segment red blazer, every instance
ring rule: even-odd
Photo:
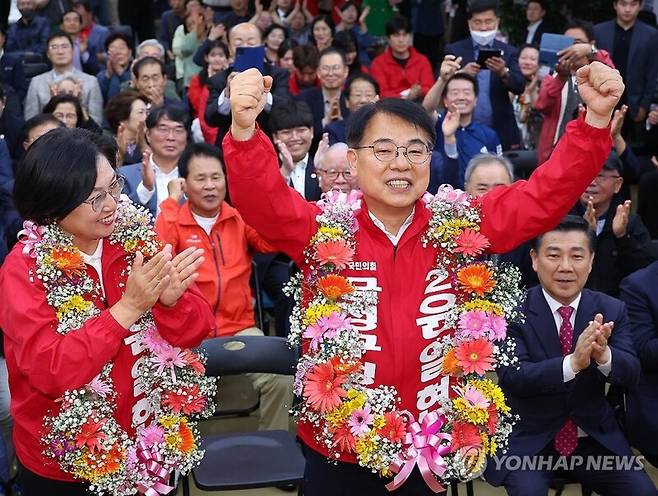
[[[33,275],[36,263],[34,259],[24,256],[22,252],[23,245],[19,242],[6,259],[0,271],[0,297],[5,303],[0,306],[0,326],[4,333],[5,350],[11,393],[11,414],[14,420],[13,439],[17,455],[21,463],[34,473],[47,478],[73,482],[73,477],[60,470],[57,462],[43,457],[41,441],[43,418],[47,413],[57,414],[59,404],[56,400],[67,390],[81,387],[95,377],[108,361],[114,364],[111,375],[117,395],[116,421],[131,435],[135,433],[131,425],[134,419],[139,424],[146,423],[148,412],[142,408],[146,403],[143,393],[134,390],[135,382],[130,372],[143,351],[129,338],[131,332],[123,327],[113,318],[108,309],[121,298],[126,280],[126,252],[118,245],[111,245],[107,240],[103,240],[102,264],[106,301],[98,300],[94,302],[102,313],[90,319],[80,328],[65,335],[56,332],[57,322],[55,311],[47,302],[44,284]],[[161,336],[173,345],[183,347],[197,347],[214,326],[214,319],[208,305],[195,287],[191,287],[172,308],[155,304],[152,313]],[[88,274],[98,281],[95,270],[88,266]]]
[[[209,94],[209,89],[207,85],[201,85],[199,74],[197,74],[191,79],[189,88],[188,89],[188,99],[194,116],[198,117],[205,142],[215,145],[219,128],[209,126],[205,120],[205,110]]]
[[[380,85],[380,94],[382,98],[393,97],[399,98],[401,92],[408,89],[415,84],[420,84],[422,89],[421,96],[424,96],[434,84],[434,78],[430,62],[425,56],[417,52],[414,48],[410,48],[410,55],[404,68],[394,59],[389,48],[382,54],[375,58],[370,67],[370,73]]]
[[[366,343],[366,353],[363,358],[365,374],[373,386],[388,384],[397,387],[401,400],[400,410],[408,410],[418,418],[419,413],[436,409],[439,395],[447,396],[449,389],[426,352],[439,335],[455,331],[444,326],[446,308],[454,300],[449,275],[443,280],[431,277],[437,255],[434,249],[422,247],[421,238],[428,225],[430,214],[419,199],[412,222],[396,248],[370,218],[365,201],[357,217],[359,228],[356,234],[355,263],[340,274],[353,279],[355,285],[380,289],[376,314],[353,320]],[[536,170],[529,181],[519,181],[510,186],[496,188],[483,197],[481,231],[490,240],[493,253],[504,253],[557,224],[600,170],[611,147],[610,130],[591,127],[582,121],[569,123],[568,130],[548,163]],[[318,228],[316,219],[319,209],[315,204],[309,203],[285,183],[279,171],[278,159],[271,142],[262,131],[258,131],[249,141],[235,141],[230,133],[222,140],[232,201],[246,222],[251,225],[275,248],[289,255],[306,274],[309,269],[302,252]],[[318,443],[312,425],[300,422],[298,433],[302,440],[313,449],[327,456],[327,447]]]

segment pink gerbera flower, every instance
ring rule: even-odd
[[[468,402],[471,407],[484,409],[488,408],[490,403],[488,399],[476,388],[472,386],[466,386],[464,389],[459,391],[460,395]]]
[[[462,314],[459,319],[458,326],[461,332],[462,337],[476,339],[482,337],[488,333],[490,329],[489,330],[490,321],[485,311],[476,310],[478,311],[469,311]]]
[[[308,326],[304,332],[303,335],[304,338],[311,339],[310,346],[311,350],[316,351],[318,348],[323,336],[324,332],[324,328],[318,323]]]
[[[176,380],[174,368],[177,367],[181,368],[186,365],[185,356],[181,348],[168,346],[159,349],[155,351],[152,360],[157,366],[157,374],[161,374],[168,368],[170,372],[173,381],[175,384]]]
[[[473,257],[481,254],[484,250],[490,246],[490,243],[486,237],[478,232],[471,229],[465,229],[456,239],[455,241],[457,245],[455,251],[469,257]]]
[[[369,405],[364,408],[354,410],[348,423],[351,433],[355,436],[361,436],[370,431],[370,427],[374,421],[374,417],[371,413],[370,405]]]
[[[350,261],[352,261],[354,255],[354,251],[345,240],[340,239],[335,241],[328,241],[318,244],[316,248],[316,258],[321,265],[333,264],[337,270],[341,270],[345,268]]]
[[[91,391],[100,397],[104,398],[112,392],[111,386],[100,378],[100,374],[92,379],[87,385],[90,391]]]
[[[489,339],[492,341],[502,340],[506,338],[507,323],[505,318],[501,316],[495,314],[490,316],[489,323]]]
[[[145,428],[141,431],[140,436],[145,443],[149,446],[153,446],[154,444],[158,444],[164,441],[164,436],[165,430],[160,426],[156,425],[152,425]]]
[[[492,356],[493,350],[491,343],[483,339],[478,339],[473,341],[466,341],[461,343],[456,349],[455,354],[460,367],[463,369],[465,374],[474,373],[482,375],[488,371],[493,370],[493,360]]]
[[[338,407],[341,403],[341,399],[348,394],[340,387],[347,379],[341,375],[337,375],[331,362],[325,362],[314,367],[307,375],[303,394],[308,401],[311,408],[321,413],[325,413]]]
[[[319,319],[317,325],[323,329],[327,338],[334,338],[339,332],[350,329],[351,324],[351,319],[342,313],[338,313],[334,312],[328,316]]]

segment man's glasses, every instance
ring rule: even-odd
[[[103,191],[91,198],[83,202],[91,205],[94,212],[97,212],[101,210],[108,194],[116,201],[118,201],[124,186],[124,177],[118,176],[109,186],[107,190]]]
[[[325,170],[323,169],[318,169],[318,171],[322,172],[328,178],[333,181],[337,179],[339,175],[343,175],[344,179],[349,181],[352,177],[352,175],[350,171],[341,171],[334,169]]]
[[[361,149],[368,148],[372,149],[376,159],[384,163],[391,163],[400,155],[400,149],[403,149],[402,153],[410,164],[415,165],[422,165],[427,162],[431,154],[431,149],[427,144],[420,142],[411,143],[407,146],[398,146],[392,140],[386,139],[376,141],[373,145],[357,147],[353,149]]]

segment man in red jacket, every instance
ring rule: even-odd
[[[387,23],[386,30],[389,47],[386,52],[374,59],[370,69],[371,74],[379,84],[382,98],[402,98],[414,101],[420,99],[427,93],[434,83],[433,72],[429,60],[412,47],[411,34],[411,27],[408,20],[403,17],[395,17]]]
[[[422,200],[429,182],[429,155],[435,136],[432,120],[419,106],[397,99],[387,99],[363,107],[354,114],[348,140],[348,160],[363,193],[362,206],[357,215],[353,263],[340,274],[379,293],[376,311],[358,326],[367,351],[363,356],[364,385],[393,385],[400,395],[400,410],[408,410],[415,418],[436,411],[449,392],[448,378],[424,373],[427,363],[425,351],[441,332],[454,332],[444,327],[444,309],[455,300],[450,288],[451,274],[435,275],[436,248],[423,246],[421,239],[432,216]],[[588,109],[585,119],[571,123],[550,160],[536,171],[530,180],[496,188],[482,197],[481,233],[489,239],[491,252],[503,253],[557,224],[597,174],[611,146],[608,123],[624,87],[618,72],[598,62],[580,69],[577,82]],[[223,143],[232,199],[246,222],[253,226],[266,240],[289,255],[306,274],[309,268],[302,253],[319,227],[316,218],[320,210],[291,191],[281,177],[274,148],[266,135],[256,128],[255,121],[265,104],[272,80],[251,69],[240,74],[231,83],[232,128]],[[385,480],[356,465],[354,456],[341,454],[340,462],[329,462],[330,448],[317,440],[322,438],[312,425],[300,421],[298,433],[305,447],[307,461],[304,488],[306,495],[386,495]],[[432,494],[415,469],[396,495]],[[371,145],[391,140],[397,149],[394,159],[384,162],[377,158]],[[407,159],[407,147],[424,142],[428,152],[424,162],[413,165]]]

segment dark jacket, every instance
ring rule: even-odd
[[[310,88],[302,91],[300,93],[296,98],[297,100],[306,102],[310,108],[312,112],[314,120],[314,140],[322,139],[323,125],[322,121],[325,115],[325,106],[323,94],[321,88]],[[344,95],[341,92],[340,101],[340,106],[341,114],[343,117],[347,116],[349,112],[347,108]]]
[[[489,91],[492,110],[492,121],[493,127],[500,139],[504,151],[521,147],[521,134],[516,123],[513,107],[509,97],[509,92],[520,94],[524,91],[525,83],[518,65],[518,49],[494,39],[493,48],[502,50],[505,62],[510,71],[506,83],[495,74],[491,74]],[[464,40],[450,44],[446,48],[445,53],[462,57],[462,66],[475,61],[472,38],[470,36]]]
[[[47,18],[40,16],[35,16],[29,24],[25,25],[21,19],[9,27],[7,34],[7,40],[4,48],[8,52],[31,52],[43,54],[46,52],[46,45],[48,37],[50,33],[50,23]]]

